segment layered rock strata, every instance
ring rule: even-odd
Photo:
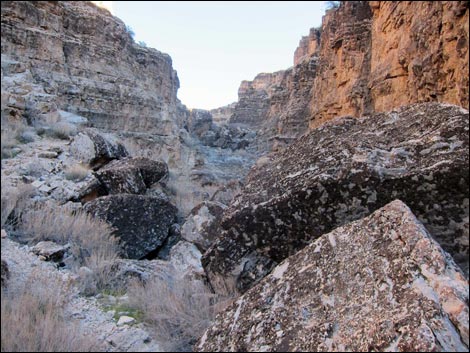
[[[384,112],[412,103],[434,101],[452,103],[469,109],[469,14],[468,3],[464,1],[430,1],[414,2],[358,1],[354,2],[341,2],[339,7],[327,11],[320,28],[312,28],[308,36],[302,38],[294,54],[294,67],[284,71],[260,74],[252,81],[242,81],[239,90],[239,101],[235,105],[230,122],[248,124],[254,128],[265,142],[261,149],[268,150],[287,144],[303,133],[339,116],[349,115],[356,117],[377,112]]]
[[[198,351],[373,351],[446,351],[463,352],[468,351],[469,339],[468,283],[449,255],[439,246],[405,204],[396,200],[363,219],[351,223],[322,236],[304,249],[280,263],[267,277],[233,303],[227,310],[220,314],[196,345]]]
[[[295,63],[313,55],[318,56],[317,75],[314,81],[313,94],[309,103],[310,110],[310,128],[314,128],[329,120],[338,116],[351,115],[357,117],[374,112],[385,112],[409,103],[434,101],[445,102],[469,108],[469,12],[468,3],[464,1],[429,1],[415,2],[359,1],[357,2],[342,2],[339,8],[330,10],[324,16],[320,35],[312,29],[310,35],[302,39],[294,56]]]
[[[3,1],[1,7],[2,38],[1,43],[2,59],[2,70],[4,59],[16,63],[13,70],[2,72],[2,102],[6,102],[3,112],[8,115],[22,115],[31,120],[40,119],[53,119],[59,108],[88,118],[94,126],[110,129],[121,129],[156,132],[167,135],[174,131],[177,112],[177,101],[176,94],[179,84],[169,56],[154,49],[142,47],[135,43],[121,20],[110,15],[108,11],[97,7],[90,2],[74,1],[53,2]],[[12,80],[16,83],[10,89],[4,90],[3,80]],[[20,105],[15,102],[25,102]]]
[[[212,283],[233,281],[242,293],[266,275],[274,266],[318,237],[334,228],[365,216],[396,198],[400,198],[409,206],[430,232],[468,273],[469,157],[469,112],[456,106],[434,103],[424,103],[404,107],[389,113],[382,113],[359,119],[348,117],[330,122],[306,135],[281,152],[264,157],[250,172],[243,189],[225,212],[221,224],[222,235],[203,256],[203,264]]]
[[[246,126],[257,132],[257,149],[262,152],[285,145],[293,140],[308,130],[308,118],[311,114],[309,105],[312,95],[313,80],[316,75],[316,64],[317,58],[314,56],[289,69],[270,74],[266,73],[260,74],[252,81],[243,81],[238,92],[239,100],[235,106],[229,122],[232,124]]]

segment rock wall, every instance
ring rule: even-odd
[[[323,18],[322,31],[318,53],[319,59],[312,97],[310,127],[314,128],[326,121],[338,116],[351,115],[356,117],[374,112],[388,111],[406,104],[433,101],[446,102],[469,108],[469,52],[469,16],[468,1],[432,1],[412,2],[362,1],[360,2],[343,2],[339,8],[330,10]]]
[[[353,1],[341,3],[340,7],[326,11],[320,30],[312,28],[308,36],[302,37],[294,55],[294,68],[270,74],[264,73],[259,75],[252,81],[242,81],[239,91],[239,100],[235,107],[230,121],[249,124],[259,131],[262,140],[270,141],[264,149],[268,150],[282,142],[286,144],[303,133],[339,116],[359,116],[391,110],[407,104],[432,101],[445,102],[469,108],[469,24],[468,1],[432,1],[410,2]]]
[[[294,66],[299,65],[302,61],[307,60],[316,52],[320,43],[321,30],[318,28],[311,28],[308,36],[302,37],[297,48],[294,53]]]
[[[314,56],[303,61],[294,67],[273,73],[265,73],[257,75],[253,81],[243,81],[239,89],[239,100],[235,106],[229,124],[244,124],[257,132],[257,137],[258,150],[263,151],[271,150],[290,142],[308,130],[308,117],[310,113],[309,103],[312,95],[313,80],[316,74],[316,57]]]
[[[154,49],[141,47],[135,43],[122,21],[87,1],[53,2],[3,1],[1,7],[2,93],[2,114],[16,116],[24,115],[32,120],[45,115],[51,120],[58,109],[75,113],[88,118],[94,126],[114,130],[152,131],[166,135],[174,133],[177,110],[177,92],[179,82],[170,57]],[[14,80],[16,84],[9,91],[5,82]],[[4,61],[13,63],[4,71]],[[23,101],[22,109],[18,109],[16,101]]]

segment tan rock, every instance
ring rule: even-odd
[[[317,127],[325,121],[338,116],[351,115],[356,117],[373,112],[383,112],[411,103],[432,101],[447,102],[469,108],[469,54],[468,50],[469,30],[469,12],[468,5],[465,1],[400,2],[376,1],[364,2],[345,2],[337,9],[330,10],[323,18],[322,32],[318,54],[319,60],[311,105],[311,128]]]

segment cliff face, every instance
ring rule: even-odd
[[[314,84],[313,95],[310,105],[312,109],[310,127],[315,128],[327,120],[344,115],[358,116],[375,112],[387,111],[409,103],[435,101],[452,103],[468,108],[469,104],[468,35],[469,10],[467,2],[397,2],[374,1],[370,2],[345,2],[337,9],[329,11],[323,20],[323,31],[320,39],[318,72]]]
[[[260,74],[252,81],[243,81],[239,90],[239,100],[234,109],[231,121],[247,123],[260,130],[260,136],[269,141],[268,148],[275,147],[279,141],[287,142],[308,130],[314,128],[335,117],[348,115],[356,117],[389,110],[412,103],[434,101],[451,103],[469,108],[469,86],[468,51],[469,15],[468,2],[412,2],[360,1],[356,2],[343,2],[339,8],[330,10],[324,16],[321,30],[312,28],[309,34],[301,39],[294,55],[294,68],[270,74]]]
[[[308,130],[308,117],[310,113],[309,101],[312,95],[313,82],[316,72],[316,56],[304,60],[294,67],[273,73],[261,73],[252,81],[243,81],[239,89],[239,100],[235,106],[229,122],[235,124],[244,124],[257,131],[258,135],[257,141],[258,150],[265,151],[284,145]]]
[[[194,116],[177,100],[178,78],[169,55],[135,44],[124,22],[88,1],[50,2],[4,1],[1,5],[1,26],[2,78],[1,97],[2,131],[7,128],[8,122],[26,121],[31,125],[53,126],[67,116],[76,116],[86,123],[103,131],[114,132],[125,145],[131,155],[164,160],[168,165],[171,176],[168,186],[181,213],[186,214],[204,199],[210,198],[219,187],[234,179],[241,179],[248,171],[254,157],[242,150],[249,142],[242,132],[220,129],[212,123],[212,117],[206,120],[191,121]],[[230,106],[215,113],[216,121],[226,121],[231,111]],[[240,156],[234,149],[242,149]]]
[[[299,42],[299,45],[295,51],[294,56],[294,66],[299,65],[302,61],[307,60],[316,52],[320,44],[321,30],[316,28],[311,28],[308,36],[303,36]]]
[[[134,43],[123,22],[102,9],[88,2],[24,2],[4,1],[1,6],[2,93],[3,113],[12,116],[27,116],[32,120],[56,113],[57,109],[68,111],[87,117],[95,126],[110,129],[121,129],[141,131],[153,131],[168,135],[174,128],[174,116],[177,112],[177,101],[176,94],[179,82],[170,57],[154,49],[145,48]],[[12,89],[8,89],[8,80],[16,82]],[[25,82],[19,90],[18,83],[21,79]]]

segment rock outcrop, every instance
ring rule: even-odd
[[[207,330],[196,346],[197,351],[404,351],[468,351],[469,339],[468,283],[449,255],[437,244],[404,203],[396,200],[365,218],[336,229],[320,238],[274,268],[273,272],[232,304],[229,308],[218,316],[212,327]]]
[[[257,75],[253,81],[242,81],[238,92],[239,100],[233,109],[229,123],[237,125],[247,126],[257,132],[257,149],[263,152],[283,146],[298,137],[308,129],[308,118],[310,114],[310,102],[312,95],[313,80],[316,75],[316,64],[317,58],[314,56],[303,61],[291,69],[270,73],[264,73]]]
[[[152,131],[162,134],[169,134],[175,131],[177,110],[176,94],[179,82],[170,57],[154,49],[143,47],[135,43],[121,20],[89,2],[75,1],[60,1],[56,2],[4,1],[1,6],[2,102],[6,102],[4,113],[25,116],[31,121],[38,119],[54,119],[59,109],[86,117],[94,126],[114,130]],[[17,82],[8,89],[4,90],[3,80]],[[3,72],[4,59],[9,61],[11,70]]]
[[[398,110],[359,119],[348,117],[332,121],[304,136],[281,152],[264,158],[249,174],[244,188],[224,213],[221,225],[223,231],[220,237],[203,257],[202,261],[212,283],[235,281],[239,290],[243,292],[266,275],[277,264],[323,234],[349,222],[363,217],[397,198],[405,201],[430,232],[468,274],[469,204],[469,135],[469,114],[464,108],[437,103],[423,103],[404,107]]]
[[[108,194],[118,194],[122,193],[137,194],[143,194],[155,183],[168,176],[168,168],[165,162],[157,161],[142,157],[136,158],[126,158],[114,161],[99,170],[95,173],[102,186]]]
[[[296,50],[294,54],[294,66],[298,65],[303,61],[308,60],[315,54],[318,49],[320,42],[321,31],[320,28],[311,28],[308,36],[302,37]]]
[[[452,103],[469,109],[469,25],[469,14],[468,3],[464,1],[427,1],[410,3],[404,2],[370,1],[345,2],[338,7],[327,11],[320,28],[312,28],[308,36],[302,38],[294,54],[294,67],[283,71],[259,74],[253,81],[242,81],[239,90],[239,100],[234,106],[230,122],[247,124],[258,132],[261,151],[267,151],[286,145],[305,132],[339,116],[349,115],[357,117],[377,112],[384,112],[412,103],[434,101]]]
[[[201,252],[206,251],[212,243],[219,235],[219,228],[222,215],[227,206],[218,202],[205,201],[196,207],[191,211],[181,229],[181,235],[183,239],[196,245]]]
[[[374,112],[384,112],[410,103],[434,101],[456,104],[469,109],[469,12],[468,3],[464,1],[431,1],[415,2],[359,1],[357,2],[342,2],[338,9],[330,9],[324,17],[320,35],[312,29],[310,35],[302,39],[296,52],[294,61],[304,60],[312,55],[318,56],[317,72],[310,104],[310,127],[314,128],[329,120],[338,116],[351,115],[357,117]]]
[[[132,259],[139,259],[153,254],[157,254],[159,249],[168,237],[171,225],[175,222],[177,209],[169,202],[168,198],[161,196],[150,196],[127,194],[119,194],[100,197],[85,204],[84,209],[95,217],[97,217],[105,221],[115,228],[114,235],[120,240],[123,251],[123,256]]]
[[[76,135],[73,139],[70,146],[70,153],[77,159],[88,165],[95,170],[100,168],[115,159],[120,159],[129,155],[125,147],[111,134],[101,133],[94,129],[88,129]]]

